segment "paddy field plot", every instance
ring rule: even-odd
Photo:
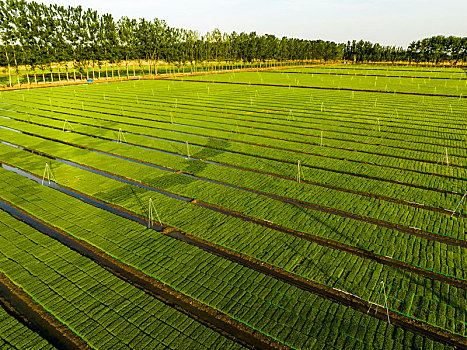
[[[0,271],[87,343],[96,348],[110,348],[124,329],[134,329],[123,336],[129,349],[148,344],[177,349],[186,340],[192,347],[235,348],[249,347],[365,349],[436,349],[466,346],[467,210],[466,75],[461,70],[363,66],[329,66],[307,68],[214,74],[181,78],[106,83],[2,92],[0,96],[0,202],[19,211],[99,253],[105,259],[115,259],[132,274],[140,274],[160,290],[170,290],[174,299],[192,302],[193,310],[181,302],[175,307],[143,292],[131,276],[124,280],[100,267],[101,262],[50,238],[38,227],[30,227],[0,210],[0,222],[8,229],[1,239],[17,248],[1,244]],[[126,301],[125,308],[105,303],[116,295]],[[69,280],[69,287],[53,289],[59,275]],[[98,302],[102,311],[96,315],[85,312]],[[160,327],[145,328],[145,318],[152,318]],[[83,277],[73,281],[76,267]],[[22,271],[31,262],[30,274]]]

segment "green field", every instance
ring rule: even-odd
[[[446,349],[467,347],[467,202],[466,75],[461,69],[339,65],[250,72],[232,72],[181,77],[0,92],[0,201],[17,207],[27,215],[69,235],[79,245],[89,246],[149,279],[174,290],[194,303],[198,311],[205,307],[231,323],[233,328],[216,328],[211,316],[198,319],[182,307],[163,302],[99,265],[99,261],[67,247],[0,209],[0,271],[93,349],[111,348],[119,342],[129,348],[255,348],[254,343],[234,335],[253,332],[256,340],[271,341],[270,348],[317,349]],[[45,175],[45,169],[52,169],[52,182]]]

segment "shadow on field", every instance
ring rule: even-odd
[[[467,291],[459,288],[451,287],[447,284],[415,274],[411,274],[409,271],[401,270],[391,266],[383,265],[387,275],[388,280],[383,281],[387,285],[392,285],[391,298],[396,296],[401,300],[410,300],[413,294],[424,296],[438,302],[449,305],[458,310],[463,308],[462,303],[467,297]],[[365,291],[360,283],[356,285],[353,282],[340,279],[330,276],[326,273],[327,269],[322,260],[318,261],[321,266],[310,258],[311,254],[307,256],[303,256],[303,267],[309,268],[313,270],[317,269],[319,273],[317,276],[321,275],[329,278],[327,283],[339,288],[357,295],[362,295]],[[326,221],[316,217],[311,210],[299,206],[295,206],[300,212],[305,213],[308,217],[324,226],[332,234],[326,235],[326,238],[338,240],[338,236],[344,239],[343,244],[349,239],[352,245],[358,248],[365,249],[369,249],[357,242],[357,237],[352,236],[351,232],[344,233],[344,230],[332,228]],[[377,302],[379,289],[375,288],[372,292],[371,300]],[[329,271],[334,271],[335,267],[334,260],[329,260]],[[376,270],[377,262],[370,260],[370,264],[369,269]],[[398,286],[401,280],[405,287],[401,289]],[[419,313],[424,314],[428,311],[426,308]],[[452,289],[453,293],[447,293],[448,288]],[[418,255],[417,250],[412,253]],[[306,266],[305,261],[311,266]],[[416,244],[412,248],[417,249]],[[373,271],[369,271],[370,277]],[[425,305],[429,303],[427,298]],[[329,220],[333,219],[332,215]],[[289,249],[294,250],[290,246]],[[436,305],[435,309],[439,308]]]
[[[203,148],[195,147],[199,151],[190,155],[199,159],[186,159],[183,161],[184,165],[180,170],[187,173],[195,175],[203,171],[207,167],[207,163],[199,160],[200,159],[215,160],[214,158],[218,155],[225,153],[225,151],[217,149],[203,147]],[[180,185],[185,186],[197,181],[203,181],[192,177],[183,175],[179,175],[168,172],[165,174],[154,178],[150,177],[143,180],[158,188],[167,190]],[[209,139],[207,146],[226,149],[230,147],[230,142],[223,140],[217,140]],[[177,149],[177,152],[182,154],[187,152],[186,146],[184,144],[182,148]],[[190,150],[195,149],[193,146]]]

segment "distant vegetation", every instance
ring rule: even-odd
[[[101,66],[103,62],[117,64],[122,61],[135,60],[155,63],[159,61],[186,63],[205,61],[218,61],[313,60],[393,61],[435,62],[446,61],[457,62],[467,60],[467,38],[447,37],[438,36],[411,43],[407,50],[400,47],[383,46],[362,41],[350,41],[346,44],[320,40],[305,40],[293,38],[278,38],[273,35],[258,35],[254,32],[250,33],[222,33],[217,29],[202,35],[195,31],[169,27],[165,21],[157,19],[150,21],[143,19],[136,20],[123,17],[117,21],[109,14],[100,15],[95,11],[78,7],[49,6],[22,0],[0,1],[0,65],[4,67],[14,67],[18,73],[19,65],[31,69],[51,69],[53,64],[59,63],[72,62],[74,70],[92,66]]]

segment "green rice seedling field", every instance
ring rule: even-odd
[[[13,323],[25,342],[37,342],[37,348],[62,347],[70,341],[74,346],[101,349],[123,348],[308,349],[467,349],[467,137],[467,76],[461,69],[350,65],[332,65],[210,74],[8,91],[0,92],[0,276],[14,285],[13,291],[27,303],[21,317],[10,314],[14,301],[0,300],[0,325]],[[64,330],[57,336],[44,335],[44,325]],[[18,348],[6,332],[0,341]],[[43,318],[29,325],[27,319],[38,314]]]

